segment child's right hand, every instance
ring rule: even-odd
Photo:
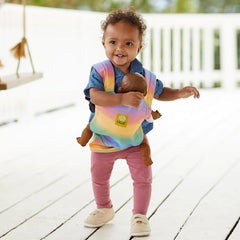
[[[138,92],[127,92],[129,93],[124,93],[122,97],[122,105],[124,105],[137,108],[139,107],[141,101],[144,97],[144,95],[142,93]]]

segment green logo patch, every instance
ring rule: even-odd
[[[124,114],[118,113],[117,112],[116,121],[115,119],[115,124],[121,127],[127,127],[128,119],[129,116]]]

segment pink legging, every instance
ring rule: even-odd
[[[146,167],[143,162],[139,146],[131,147],[117,152],[109,153],[100,153],[92,152],[91,157],[91,169],[93,190],[95,198],[96,203],[98,208],[110,208],[112,205],[110,197],[110,186],[109,182],[114,163],[118,159],[126,159],[133,181],[134,201],[133,214],[142,214],[146,215],[148,208],[151,196],[152,171],[150,166]]]

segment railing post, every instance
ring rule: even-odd
[[[212,83],[213,81],[212,77],[214,62],[214,58],[213,37],[213,28],[208,26],[206,26],[203,30],[203,70],[202,70],[204,74],[204,86],[207,87],[212,87]]]
[[[223,83],[223,88],[227,90],[233,90],[236,86],[236,66],[237,62],[236,51],[236,30],[232,21],[231,22],[231,18],[227,18],[224,22],[220,29],[220,43],[221,67]]]

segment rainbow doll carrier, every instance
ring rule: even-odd
[[[143,140],[144,134],[141,125],[143,121],[151,116],[151,106],[155,88],[156,84],[156,78],[154,74],[146,70],[145,71],[145,76],[147,83],[147,94],[140,104],[139,108],[136,108],[123,105],[108,107],[102,107],[95,104],[95,114],[90,124],[90,129],[94,134],[92,139],[89,145],[92,152],[113,152],[121,150],[127,148],[131,146],[135,146],[140,145]],[[116,93],[114,92],[115,84],[115,78],[114,69],[110,60],[106,60],[93,66],[99,74],[103,79],[104,86],[104,90],[111,93]]]

